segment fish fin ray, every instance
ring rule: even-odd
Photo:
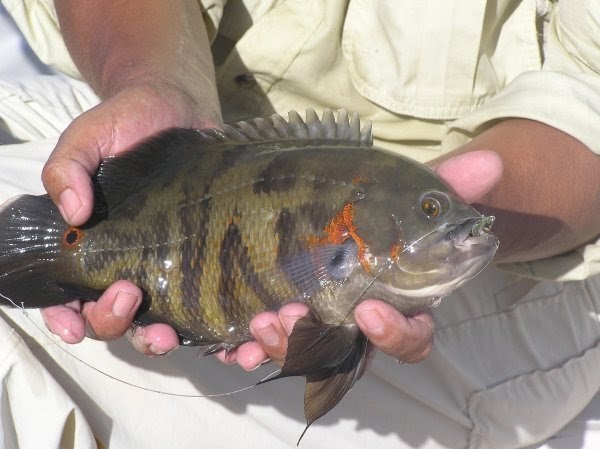
[[[103,292],[103,291],[75,284],[63,282],[48,281],[43,288],[44,294],[50,297],[59,298],[62,303],[72,300],[94,301],[100,298]]]
[[[230,140],[247,141],[287,140],[327,141],[338,144],[358,145],[368,147],[372,146],[372,139],[371,123],[367,120],[362,127],[357,112],[352,113],[350,121],[347,111],[342,108],[337,111],[337,119],[334,118],[333,111],[325,108],[321,120],[313,109],[306,109],[306,120],[302,119],[296,111],[289,111],[288,120],[278,115],[274,115],[267,119],[262,118],[238,122],[232,125],[224,125],[224,136]]]
[[[349,242],[337,245],[320,245],[307,250],[284,256],[273,265],[258,267],[253,266],[247,272],[239,270],[229,274],[229,279],[238,278],[245,278],[246,285],[259,285],[267,292],[262,294],[264,300],[269,299],[268,306],[275,307],[283,303],[305,300],[316,292],[326,288],[334,288],[344,283],[355,269],[360,266],[357,254],[357,248],[354,242]]]
[[[360,332],[356,324],[330,325],[322,322],[311,310],[305,316],[297,320],[288,341],[287,355],[280,372],[276,375],[265,380],[260,383],[291,376],[305,376],[320,373],[327,369],[332,369],[344,361],[347,356],[352,352],[357,337]]]
[[[53,271],[60,256],[62,239],[67,226],[56,207],[48,196],[21,195],[5,202],[0,208],[0,293],[9,298],[17,304],[22,304],[26,307],[42,307],[61,304],[67,301],[66,290],[52,284],[61,277]]]
[[[284,256],[278,263],[277,271],[283,271],[286,279],[282,279],[281,276],[272,276],[275,282],[290,283],[295,286],[295,290],[301,292],[303,296],[310,297],[314,292],[343,283],[348,279],[354,270],[360,266],[357,245],[353,242],[338,244],[320,245],[305,251],[300,251],[294,254]],[[290,299],[295,299],[290,291]]]
[[[138,143],[130,151],[104,159],[92,179],[94,186],[94,208],[91,222],[119,214],[129,214],[129,209],[119,207],[129,200],[158,178],[166,180],[175,175],[181,167],[189,163],[188,156],[197,154],[199,146],[207,147],[210,143],[234,143],[303,140],[307,143],[328,143],[338,145],[354,145],[372,147],[371,123],[367,120],[362,127],[357,113],[353,113],[350,120],[347,112],[343,109],[337,110],[337,120],[331,110],[325,110],[320,120],[314,110],[308,109],[304,121],[296,111],[289,111],[288,120],[276,114],[267,119],[261,118],[224,125],[223,130],[215,129],[202,130],[183,128],[173,128],[167,129]]]
[[[296,322],[288,341],[287,356],[280,372],[261,381],[256,385],[281,378],[292,376],[306,376],[305,399],[305,416],[307,424],[300,440],[309,426],[336,406],[346,394],[368,369],[375,353],[375,348],[355,324],[330,325],[322,323],[312,311]]]
[[[220,342],[210,346],[203,354],[205,356],[212,355],[218,352],[223,351],[227,354],[235,349],[240,346],[243,342],[230,343],[224,342]]]
[[[346,356],[342,362],[333,368],[327,368],[321,371],[308,375],[306,380],[305,395],[305,416],[307,423],[304,433],[309,426],[336,406],[345,395],[364,374],[372,361],[375,350],[373,346],[362,332],[359,332],[351,351]]]

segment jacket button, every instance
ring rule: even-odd
[[[252,74],[251,74],[245,73],[247,74],[242,74],[235,76],[234,81],[238,87],[245,89],[249,89],[255,86],[256,82],[256,80]]]

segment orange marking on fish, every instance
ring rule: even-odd
[[[77,248],[83,239],[84,233],[82,229],[72,226],[71,226],[63,233],[62,240],[63,246],[69,249],[73,249]]]
[[[393,244],[391,248],[390,249],[390,259],[394,261],[398,259],[402,251],[402,247],[398,244]]]
[[[367,248],[362,237],[358,234],[354,222],[354,205],[351,203],[346,203],[341,211],[336,214],[328,224],[324,227],[325,235],[321,237],[309,236],[309,246],[328,244],[341,244],[349,238],[352,238],[358,247],[358,257],[359,261],[367,273],[371,273],[371,267],[366,257]]]
[[[367,185],[372,183],[371,179],[365,176],[361,175],[357,175],[352,178],[352,184],[357,185]]]

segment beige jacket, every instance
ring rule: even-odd
[[[540,1],[421,0],[417,1],[338,0],[232,1],[228,3],[203,1],[219,64],[216,70],[227,120],[309,107],[347,107],[374,121],[377,142],[425,161],[464,142],[496,119],[515,116],[537,119],[569,132],[598,153],[598,41],[599,6],[597,1],[563,0],[559,4]],[[312,426],[301,447],[333,447],[515,449],[557,436],[542,448],[597,446],[600,436],[594,426],[598,408],[591,411],[591,426],[580,413],[600,388],[597,366],[600,362],[600,275],[581,282],[535,282],[490,268],[435,309],[436,343],[432,355],[421,364],[399,366],[389,357],[377,357],[370,371],[332,414]],[[293,447],[302,425],[302,381],[290,380],[222,398],[187,399],[144,392],[97,373],[49,341],[44,335],[16,310],[7,318],[11,327],[24,328],[33,358],[18,337],[0,323],[3,385],[0,404],[0,447],[84,447],[96,447],[92,433],[109,448],[220,447]],[[31,142],[1,149],[0,201],[18,192],[40,193],[39,172],[61,129],[73,118],[62,109],[88,108],[96,101],[84,86],[71,80],[62,87],[44,79],[39,86],[5,86],[0,82],[0,116]],[[213,359],[196,360],[184,349],[166,358],[144,358],[125,341],[106,343],[87,340],[66,350],[93,366],[136,385],[181,393],[212,393],[233,390],[267,374],[265,370],[251,374],[221,366]],[[60,36],[51,0],[2,0],[43,60],[74,76],[78,76]],[[599,272],[599,246],[590,245],[567,255],[511,268],[540,276],[577,279]]]
[[[217,75],[224,115],[228,121],[309,108],[346,107],[373,121],[376,143],[424,161],[457,147],[501,118],[518,117],[541,121],[571,134],[598,154],[600,149],[600,3],[582,0],[504,0],[486,3],[480,0],[431,1],[373,0],[239,1],[201,0],[217,61]],[[52,0],[2,0],[41,60],[73,77],[80,77],[63,43]],[[582,279],[600,272],[600,244],[596,242],[564,255],[533,263],[510,265],[507,269],[529,276],[562,280]]]

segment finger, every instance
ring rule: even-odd
[[[92,301],[88,302],[83,305],[82,313],[87,323],[88,329],[88,334],[94,338],[102,340],[112,340],[123,336],[130,327],[136,312],[142,300],[142,293],[140,289],[132,283],[127,281],[117,281],[108,288],[97,301]]]
[[[270,361],[270,359],[257,341],[251,341],[245,343],[234,349],[228,351],[222,350],[214,354],[218,360],[227,365],[239,364],[244,370],[249,371],[254,370],[264,363]]]
[[[269,358],[276,362],[283,362],[287,349],[287,338],[288,334],[276,312],[263,312],[254,317],[249,326],[250,332],[265,355],[264,360]],[[242,366],[250,365],[250,360],[245,360],[238,355],[238,363]],[[257,355],[258,351],[255,346],[251,346],[255,351],[248,351],[253,355]],[[252,361],[257,362],[254,358]]]
[[[156,356],[165,355],[177,349],[179,345],[179,337],[173,328],[168,325],[159,323],[143,326],[135,326],[127,335],[136,350],[148,356]]]
[[[305,304],[296,302],[288,304],[282,307],[277,313],[271,312],[265,312],[257,315],[250,323],[250,331],[270,359],[278,363],[282,363],[285,359],[288,342],[288,336],[292,333],[295,322],[306,314],[309,309]]]
[[[66,343],[73,344],[81,342],[86,335],[86,325],[80,313],[80,301],[74,301],[64,305],[60,305],[46,308],[41,310],[41,314],[46,327],[53,333],[58,336]]]
[[[88,116],[84,114],[73,122],[62,134],[55,148],[45,165],[42,172],[42,180],[46,190],[59,209],[65,220],[75,226],[83,224],[91,215],[93,203],[93,195],[91,179],[91,174],[95,172],[100,162],[101,156],[100,142],[89,136],[94,136],[98,131],[89,123]],[[93,114],[92,110],[86,114]]]
[[[432,161],[428,164],[433,167],[439,176],[453,188],[457,194],[463,198],[466,202],[473,202],[479,200],[486,194],[491,191],[500,180],[503,173],[503,165],[502,160],[499,155],[495,152],[487,150],[475,150]]]
[[[236,363],[237,361],[237,350],[238,348],[228,351],[222,350],[216,353],[215,352],[215,356],[218,360],[227,365],[232,365]]]
[[[427,313],[421,313],[407,318],[388,304],[375,300],[365,300],[355,308],[355,318],[360,328],[374,345],[380,350],[404,363],[413,363],[423,360],[431,352],[434,335],[434,327],[432,317]]]
[[[250,371],[254,370],[264,363],[269,361],[269,357],[258,342],[252,341],[243,344],[235,350],[235,357],[233,360],[246,371]]]

